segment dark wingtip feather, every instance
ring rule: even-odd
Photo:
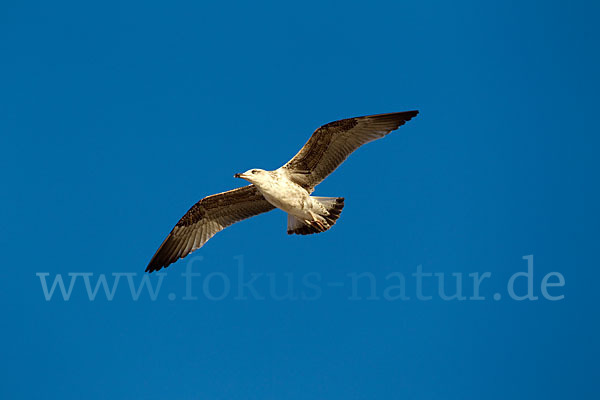
[[[156,256],[149,262],[149,263],[145,270],[145,272],[151,273],[167,267],[171,263],[165,263],[158,260]]]
[[[171,235],[170,233],[161,244],[146,267],[145,272],[151,273],[167,267],[172,263],[165,259],[166,254],[162,251],[165,246],[169,241]]]

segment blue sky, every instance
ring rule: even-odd
[[[592,2],[336,2],[203,4],[199,2],[58,2],[3,3],[0,7],[0,168],[3,184],[0,233],[3,257],[0,398],[286,399],[453,399],[598,398],[598,355],[598,160],[598,6]],[[274,169],[288,160],[319,125],[341,118],[419,108],[421,115],[388,137],[360,149],[314,193],[347,198],[343,216],[330,232],[305,238],[285,235],[285,214],[276,211],[233,226],[209,241],[192,263],[194,300],[184,300],[187,259],[168,268],[164,276],[142,274],[148,261],[171,227],[199,198],[242,185],[232,174],[255,167]],[[422,271],[444,275],[451,294],[454,274],[462,275],[466,301],[441,299],[433,276],[421,288],[434,298],[419,301],[412,275],[420,264]],[[506,284],[514,273],[527,271],[527,255],[533,255],[534,301],[511,299]],[[56,292],[47,302],[38,273],[45,273],[49,285],[59,273],[68,285],[70,273],[79,273],[68,301]],[[85,278],[95,284],[102,273],[111,284],[118,273],[122,277],[110,302],[101,289],[93,302],[85,291]],[[406,276],[407,301],[384,297],[391,273]],[[565,283],[548,291],[565,298],[554,302],[541,295],[541,280],[550,272],[560,273]],[[269,290],[273,281],[282,293],[288,278],[310,298],[276,299]],[[127,283],[162,283],[154,301],[145,289],[134,302]],[[491,274],[481,286],[482,300],[473,300],[470,273]],[[376,293],[362,280],[353,294],[352,277],[362,272],[375,281]],[[247,290],[237,297],[240,282],[256,279],[257,300]],[[515,293],[526,293],[525,278],[518,278]]]

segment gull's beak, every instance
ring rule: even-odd
[[[235,175],[234,173],[234,178],[242,178],[242,174],[240,173],[236,173]]]

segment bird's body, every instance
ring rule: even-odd
[[[250,181],[250,185],[207,197],[199,201],[183,216],[160,246],[145,270],[151,272],[163,268],[201,247],[216,233],[234,223],[253,216],[278,208],[288,213],[288,222],[287,233],[303,235],[323,232],[331,228],[339,217],[344,206],[344,197],[322,197],[312,196],[315,187],[332,172],[355,150],[363,144],[383,137],[417,115],[418,111],[403,112],[351,118],[333,122],[322,126],[316,130],[308,141],[290,161],[278,169],[270,171],[254,169],[233,176]]]
[[[312,220],[314,215],[322,214],[327,212],[325,206],[316,199],[310,195],[309,191],[304,188],[290,179],[286,169],[280,168],[273,171],[267,171],[255,169],[249,171],[239,176],[254,184],[269,203],[278,208],[300,219],[307,220]]]

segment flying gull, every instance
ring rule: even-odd
[[[287,233],[303,235],[323,232],[331,228],[339,217],[344,205],[344,197],[322,197],[310,196],[316,186],[330,174],[354,151],[364,144],[383,137],[417,115],[418,111],[411,111],[383,114],[344,119],[326,124],[317,129],[298,153],[288,162],[278,169],[271,171],[252,169],[233,176],[250,181],[250,185],[206,197],[194,205],[179,221],[158,249],[147,266],[146,271],[152,272],[168,266],[203,246],[216,233],[233,224],[244,219],[279,208],[287,213]]]

